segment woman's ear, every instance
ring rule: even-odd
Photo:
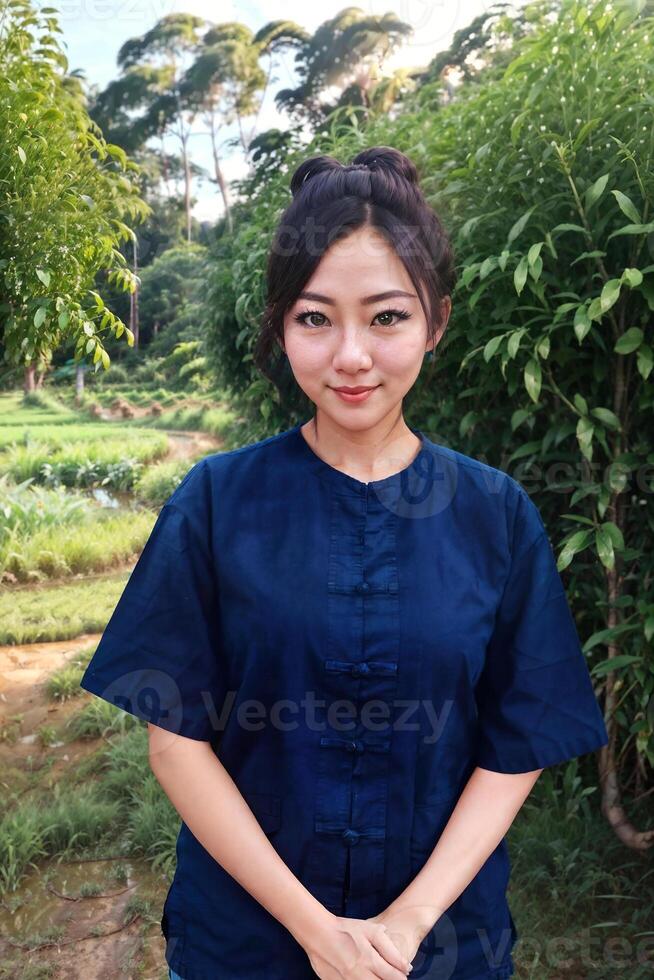
[[[434,334],[434,342],[431,348],[432,353],[434,352],[436,347],[442,338],[448,323],[452,307],[451,296],[447,296],[442,299],[440,304],[441,318],[440,323]]]

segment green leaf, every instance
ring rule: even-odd
[[[647,224],[633,224],[627,225],[615,231],[608,236],[607,241],[614,237],[622,235],[633,235],[648,234],[654,231],[654,221]]]
[[[472,280],[476,278],[479,271],[479,263],[474,263],[465,267],[461,275],[461,281],[463,285],[467,287]]]
[[[505,335],[501,334],[493,337],[485,344],[483,351],[483,359],[487,362],[493,357]]]
[[[22,147],[19,144],[17,147],[17,152],[22,163],[25,164],[26,162],[26,156],[25,152]]]
[[[595,430],[595,427],[590,418],[584,416],[578,419],[576,430],[576,437],[582,453],[584,457],[590,461],[592,460],[592,442]]]
[[[604,313],[613,306],[618,299],[620,294],[621,280],[613,278],[609,280],[605,283],[600,296],[600,304],[601,312]]]
[[[575,554],[583,550],[586,546],[593,532],[592,530],[588,529],[575,532],[565,544],[560,553],[557,562],[557,569],[560,571],[567,567],[571,562]]]
[[[520,260],[514,271],[514,285],[517,293],[520,295],[524,287],[527,278],[528,270],[528,264],[527,257],[523,256]]]
[[[525,409],[518,409],[512,413],[511,420],[511,428],[513,432],[527,419],[528,419],[531,413]]]
[[[600,662],[594,666],[591,672],[593,676],[601,677],[611,672],[630,665],[634,663],[638,663],[642,661],[642,657],[634,655],[625,654],[609,658]]]
[[[613,429],[619,430],[621,426],[619,418],[611,410],[601,407],[596,407],[591,410],[591,414],[600,420],[605,425]]]
[[[527,255],[529,265],[532,266],[535,262],[539,255],[543,245],[545,241],[541,241],[533,244],[529,249]]]
[[[609,569],[613,569],[615,565],[615,558],[612,537],[602,526],[595,533],[595,543],[598,555],[603,565]]]
[[[623,333],[614,346],[614,351],[622,355],[631,353],[639,347],[643,340],[644,335],[642,329],[635,327],[631,327]]]
[[[559,231],[577,231],[587,235],[588,233],[584,227],[577,224],[571,223],[562,223],[552,228],[552,233]]]
[[[626,195],[620,191],[615,189],[610,192],[614,195],[621,210],[625,215],[628,218],[635,223],[640,223],[642,219],[631,199]]]
[[[508,233],[507,244],[510,244],[519,236],[526,226],[531,215],[537,206],[533,204],[513,225]]]
[[[494,256],[488,256],[482,263],[479,272],[479,279],[484,280],[497,264],[497,258]]]
[[[519,348],[522,336],[526,333],[526,328],[519,328],[510,334],[507,343],[507,351],[510,358],[514,359]]]
[[[533,401],[537,404],[541,388],[542,376],[540,362],[534,358],[530,358],[525,366],[524,373],[524,382],[526,390]]]
[[[46,270],[36,269],[36,275],[45,286],[49,288],[50,282],[50,272]]]
[[[573,149],[576,150],[580,147],[586,138],[597,126],[602,120],[600,116],[587,121],[582,127],[581,127],[574,140]]]
[[[58,320],[59,327],[64,331],[68,326],[70,317],[68,311],[63,310],[59,315]]]
[[[588,405],[586,399],[578,392],[574,394],[573,400],[576,407],[580,413],[584,416],[588,416]]]
[[[44,306],[40,306],[36,311],[34,315],[33,322],[35,327],[37,328],[41,327],[46,318],[47,314],[47,310]]]
[[[584,200],[585,202],[585,207],[587,210],[600,198],[604,191],[608,181],[609,175],[608,173],[599,177],[586,191]]]
[[[592,327],[592,321],[589,316],[585,304],[577,307],[574,318],[573,329],[578,342],[581,343]]]
[[[654,353],[651,347],[643,344],[638,348],[637,355],[637,368],[641,376],[646,380],[647,380],[654,366]]]
[[[621,281],[626,283],[629,287],[633,288],[639,286],[643,280],[643,274],[638,268],[625,268],[621,277]]]
[[[610,521],[608,522],[604,522],[601,526],[604,532],[609,535],[613,543],[614,548],[619,551],[621,551],[625,549],[623,533],[615,523]]]
[[[549,356],[550,350],[550,338],[548,334],[539,341],[536,347],[536,350],[540,358],[544,360]]]

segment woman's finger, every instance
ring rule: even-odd
[[[387,959],[383,956],[374,947],[372,950],[372,963],[371,968],[373,975],[381,980],[406,980],[407,972],[403,967],[397,968],[389,963]]]
[[[406,976],[407,972],[411,969],[411,964],[408,958],[408,952],[406,939],[401,933],[397,933],[397,942],[393,939],[393,934],[388,932],[386,927],[380,924],[380,928],[375,928],[370,935],[370,940],[374,948],[384,959],[391,966],[402,972],[402,976]],[[395,973],[390,976],[395,977]]]

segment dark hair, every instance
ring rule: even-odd
[[[365,226],[373,227],[385,237],[404,264],[418,294],[427,319],[430,339],[438,326],[430,312],[440,310],[440,301],[453,291],[457,278],[451,244],[439,218],[423,196],[416,167],[409,157],[393,147],[379,146],[360,151],[350,165],[344,165],[328,154],[307,159],[296,168],[291,180],[292,200],[280,218],[267,261],[267,298],[253,354],[255,366],[283,392],[283,376],[287,360],[277,341],[283,342],[283,318],[316,269],[322,256],[332,243]]]

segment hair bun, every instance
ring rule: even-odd
[[[396,148],[388,146],[377,146],[365,150],[358,154],[352,161],[353,165],[364,164],[372,171],[381,170],[391,172],[407,181],[415,187],[419,187],[419,176],[416,166],[410,158]]]
[[[340,162],[330,155],[318,155],[302,162],[295,171],[292,177],[290,185],[292,196],[295,197],[307,179],[314,176],[319,173],[335,169],[342,170],[343,166]]]
[[[302,162],[293,174],[290,185],[292,196],[295,197],[307,180],[321,173],[330,171],[351,172],[357,170],[366,170],[370,172],[384,172],[404,181],[414,187],[419,189],[419,176],[415,165],[409,157],[395,148],[388,146],[377,146],[362,151],[356,155],[351,164],[345,165],[330,155],[325,154],[317,155]]]

